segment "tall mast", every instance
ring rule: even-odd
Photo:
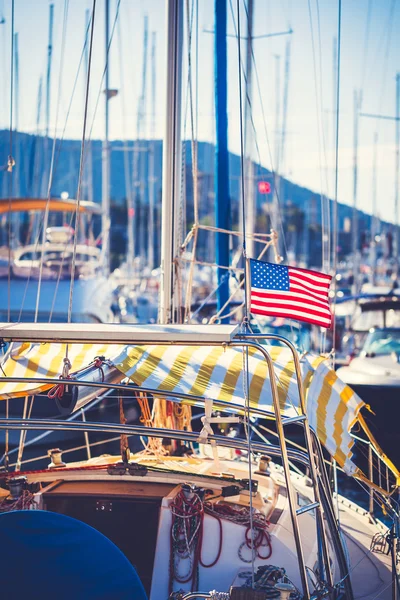
[[[110,227],[110,158],[109,135],[109,101],[110,97],[109,80],[109,15],[110,1],[106,0],[105,5],[105,91],[105,133],[102,145],[102,237],[102,248],[104,271],[107,276],[110,270],[109,253],[110,243],[109,239]]]
[[[275,171],[279,174],[280,168],[279,160],[280,156],[280,139],[281,135],[280,126],[280,63],[281,55],[275,55],[275,92],[276,96],[275,109]]]
[[[177,252],[175,238],[177,227],[176,205],[180,196],[181,168],[181,104],[183,33],[183,0],[167,0],[167,18],[166,79],[166,113],[165,130],[163,142],[162,210],[161,251],[161,275],[159,323],[168,323],[173,321],[173,261]]]
[[[146,85],[147,63],[148,31],[148,16],[144,15],[143,49],[142,70],[142,80],[141,91],[138,103],[136,126],[136,139],[134,143],[133,162],[133,178],[135,213],[135,221],[136,225],[135,229],[136,243],[136,247],[138,255],[142,259],[145,252],[144,243],[144,234],[143,230],[146,226],[144,216],[144,189],[143,174],[144,160],[139,161],[139,154],[143,149],[139,141],[143,139],[144,124],[146,109]],[[139,165],[141,168],[139,173]]]
[[[145,14],[144,21],[143,56],[142,71],[142,85],[140,101],[140,108],[138,112],[138,121],[137,129],[140,133],[139,138],[144,140],[146,136],[145,123],[146,125],[147,91],[147,73],[148,63],[147,59],[148,49],[148,16]],[[145,207],[146,207],[145,194],[144,192],[145,188],[145,162],[144,157],[139,161],[140,167],[140,174],[138,184],[138,190],[140,190],[140,226],[139,235],[140,255],[145,262],[146,256],[146,237],[147,223]]]
[[[91,141],[89,138],[86,142],[86,150],[87,158],[86,173],[86,177],[87,199],[91,202],[93,202],[93,165],[92,146]],[[88,72],[89,64],[89,45],[90,44],[86,43],[85,48],[85,53],[84,57],[85,63],[84,76],[86,80]],[[90,15],[90,11],[88,8],[85,12],[85,35],[89,31]]]
[[[247,9],[247,32],[246,55],[246,71],[245,94],[245,115],[244,144],[246,160],[246,176],[245,178],[247,190],[246,204],[248,208],[246,222],[246,230],[250,233],[254,233],[256,229],[256,213],[257,215],[256,197],[254,187],[254,166],[252,160],[252,153],[251,116],[252,80],[252,55],[253,33],[253,0],[248,0]],[[254,257],[254,239],[250,237],[246,240],[247,250],[248,257]]]
[[[18,37],[19,33],[14,33],[14,44],[15,66],[15,122],[15,130],[18,131],[19,129],[19,58]]]
[[[395,140],[396,144],[395,167],[395,190],[394,201],[395,217],[394,240],[394,249],[393,247],[395,262],[395,276],[397,281],[399,274],[399,219],[399,188],[400,150],[400,73],[396,73],[396,111],[395,115],[396,123]]]
[[[49,19],[48,42],[47,67],[46,84],[46,95],[45,118],[45,133],[43,153],[44,163],[43,173],[46,173],[49,165],[49,140],[50,114],[51,81],[52,54],[53,44],[53,31],[54,9],[54,4],[49,4]],[[46,177],[42,177],[41,194],[44,197],[47,193],[48,181],[46,181]]]
[[[46,111],[45,130],[45,134],[47,138],[49,135],[50,111],[51,82],[51,71],[52,61],[53,39],[53,31],[54,9],[54,4],[50,4],[49,9],[49,16],[48,49],[47,65],[46,88]]]
[[[276,96],[275,111],[275,150],[274,169],[275,173],[274,182],[273,200],[271,206],[271,226],[274,230],[278,228],[278,220],[279,200],[281,188],[280,167],[279,161],[280,155],[280,56],[275,54],[275,92]]]
[[[151,57],[151,128],[150,135],[151,139],[150,143],[149,166],[149,212],[148,257],[148,265],[150,269],[154,269],[155,264],[154,255],[154,222],[155,200],[155,115],[156,91],[156,33],[152,32]]]
[[[332,73],[333,77],[332,82],[332,92],[333,96],[332,105],[333,108],[332,113],[333,120],[332,125],[332,148],[336,147],[335,146],[335,142],[337,119],[337,80],[337,39],[335,36],[333,39],[333,46],[332,59],[333,57]],[[335,169],[333,169],[332,191],[334,191],[335,187]],[[333,249],[336,253],[335,243],[333,243]],[[332,192],[332,198],[334,194]]]
[[[215,219],[217,228],[229,230],[231,210],[229,191],[228,146],[227,90],[227,19],[226,0],[214,0],[215,24],[214,72],[215,84],[216,132],[216,156],[214,185],[215,195]],[[229,299],[229,280],[227,276],[228,270],[218,267],[217,272],[217,309],[219,312]],[[224,233],[217,233],[216,262],[222,267],[229,267],[229,236]],[[230,322],[228,318],[221,319],[222,323]],[[229,305],[225,308],[229,313]]]
[[[15,131],[17,135],[19,128],[19,60],[18,37],[18,33],[14,33],[14,58],[15,70],[14,75],[15,81],[14,85],[15,95],[15,117],[14,121],[15,125]],[[20,148],[21,146],[19,136],[15,135],[15,158],[18,171],[21,169],[21,155]],[[14,243],[18,246],[20,242],[20,236],[21,214],[16,212],[15,219],[15,238]],[[20,195],[20,175],[15,178],[15,194],[18,198]]]
[[[358,185],[358,142],[359,120],[359,113],[361,106],[361,91],[354,90],[353,99],[354,103],[353,126],[353,199],[352,222],[352,248],[353,260],[354,282],[354,294],[357,294],[359,290],[359,265],[360,253],[359,242],[358,219],[357,201]]]
[[[374,133],[373,152],[372,186],[372,206],[371,229],[371,238],[370,242],[371,254],[371,281],[372,285],[376,285],[377,250],[375,238],[379,231],[378,226],[377,203],[377,158],[378,136],[377,132]]]

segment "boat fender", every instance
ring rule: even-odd
[[[71,414],[74,410],[78,397],[78,386],[74,385],[66,385],[64,393],[61,398],[56,397],[55,400],[56,405],[60,413],[60,416],[67,416]]]

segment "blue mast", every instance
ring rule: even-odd
[[[227,92],[227,33],[226,29],[227,15],[226,0],[214,0],[215,18],[214,76],[215,80],[216,141],[215,170],[214,186],[215,196],[215,217],[216,227],[228,230],[230,226],[231,207],[229,193],[228,145]],[[227,269],[218,268],[217,273],[218,288],[217,293],[217,311],[221,309],[229,298],[229,278]],[[222,233],[216,233],[216,261],[218,265],[229,267],[229,235]],[[221,323],[229,323],[229,318],[221,319]],[[229,305],[224,312],[229,312]]]

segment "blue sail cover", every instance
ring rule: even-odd
[[[146,594],[135,570],[123,553],[107,538],[98,531],[78,520],[53,512],[34,510],[26,510],[0,514],[0,561],[2,573],[1,596],[10,600],[25,598],[48,600],[116,600],[146,600]]]

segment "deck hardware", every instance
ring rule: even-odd
[[[222,488],[221,492],[221,496],[225,498],[228,497],[235,496],[240,494],[241,488],[237,485],[230,485]]]
[[[252,495],[251,496],[256,497],[258,490],[258,481],[256,480],[252,480],[251,483],[251,490],[250,487],[250,480],[248,479],[240,479],[239,483],[241,487],[240,494],[242,494],[246,496],[250,496],[250,491]]]
[[[96,504],[96,511],[103,512],[112,512],[112,507],[113,505],[111,501],[107,501],[103,500],[105,501],[97,501]]]
[[[262,455],[259,460],[258,469],[255,474],[260,474],[265,476],[269,476],[270,474],[270,470],[269,465],[271,461],[271,457],[270,457],[266,455]]]
[[[314,502],[301,507],[296,510],[296,514],[299,515],[306,513],[320,506],[320,503],[318,502]]]
[[[26,476],[21,476],[17,477],[10,478],[7,483],[10,493],[10,500],[13,501],[18,499],[26,488],[27,480]]]
[[[51,461],[48,466],[49,469],[60,468],[66,467],[66,463],[62,461],[62,450],[58,448],[48,449],[48,455],[51,459]]]
[[[147,466],[136,463],[128,463],[127,468],[128,473],[133,476],[137,476],[144,477],[148,472]]]
[[[108,474],[114,476],[118,476],[125,475],[126,473],[127,467],[126,463],[120,462],[116,463],[116,464],[108,466],[107,471]]]
[[[291,594],[296,591],[295,587],[292,584],[288,583],[279,582],[274,586],[276,590],[280,592],[280,600],[289,600]]]
[[[307,417],[305,414],[301,414],[293,417],[290,417],[282,419],[282,423],[284,426],[292,424],[304,422],[305,421]]]

